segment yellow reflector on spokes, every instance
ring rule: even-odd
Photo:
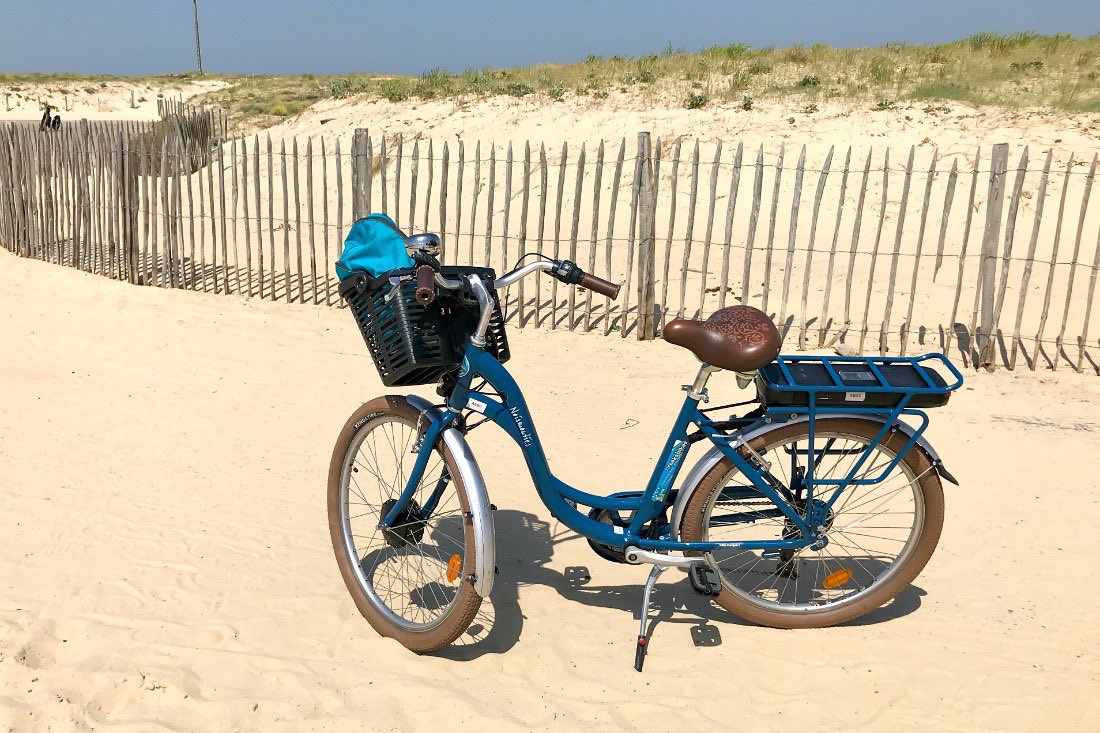
[[[823,587],[827,589],[833,589],[844,585],[852,578],[852,571],[848,569],[842,569],[833,572],[826,576],[823,582]]]
[[[452,555],[448,562],[446,575],[448,582],[453,583],[460,575],[462,567],[462,560],[460,555],[456,553],[457,554]]]

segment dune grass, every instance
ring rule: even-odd
[[[591,56],[577,63],[510,68],[470,69],[458,74],[436,69],[415,77],[384,77],[360,75],[333,77],[260,77],[243,80],[210,97],[244,116],[287,115],[318,99],[355,97],[380,98],[396,102],[471,96],[543,97],[552,101],[585,96],[597,101],[618,94],[639,98],[648,103],[695,108],[714,106],[751,107],[754,101],[787,99],[805,110],[832,99],[868,104],[868,109],[883,109],[905,100],[928,101],[941,100],[1008,107],[1041,107],[1072,112],[1100,111],[1100,34],[1084,38],[1023,32],[1009,35],[982,33],[957,42],[929,45],[894,43],[875,48],[836,48],[820,44],[787,48],[753,48],[740,42],[692,53],[669,47],[662,52],[634,58]]]
[[[23,91],[26,87],[43,87],[52,92],[63,94],[68,92],[81,90],[89,92],[107,87],[110,82],[135,83],[142,83],[154,88],[169,90],[175,88],[180,88],[190,81],[199,78],[196,73],[185,72],[159,75],[125,76],[78,74],[0,73],[0,93],[11,93]]]
[[[874,48],[836,48],[821,44],[783,48],[753,48],[740,42],[692,53],[669,47],[662,52],[633,58],[592,56],[575,63],[509,68],[469,69],[459,74],[437,68],[414,77],[369,75],[317,76],[215,76],[228,84],[200,100],[226,106],[235,124],[265,127],[328,98],[376,98],[402,103],[442,98],[463,98],[499,95],[561,101],[568,97],[601,100],[617,95],[655,105],[700,109],[716,107],[747,109],[763,100],[784,100],[801,109],[817,109],[820,103],[837,100],[867,105],[869,109],[887,109],[903,101],[933,102],[939,100],[1006,107],[1039,107],[1078,113],[1100,112],[1100,34],[1083,38],[1022,32],[1009,35],[981,33],[957,42],[930,45],[894,43]],[[73,85],[101,83],[103,78],[70,76],[51,78]],[[175,83],[193,78],[190,74],[143,78],[150,83]],[[0,88],[35,79],[29,75],[0,75]]]

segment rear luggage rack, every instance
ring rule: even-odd
[[[808,421],[807,450],[818,456],[831,448],[828,442],[820,450],[815,440],[815,418],[822,413],[829,415],[873,416],[881,425],[879,432],[843,478],[815,477],[813,473],[817,460],[809,461],[805,481],[808,486],[831,486],[868,485],[883,481],[908,451],[919,441],[929,422],[928,416],[918,408],[945,405],[951,393],[963,384],[963,376],[942,353],[931,353],[912,357],[851,357],[806,355],[777,357],[775,361],[760,370],[756,378],[760,401],[764,404],[766,418],[790,420],[804,416]],[[902,431],[908,438],[896,452],[890,464],[880,471],[877,466],[860,473],[872,449],[900,429],[903,416],[917,422]],[[954,380],[948,384],[930,364],[944,367]],[[868,476],[868,471],[879,475]]]
[[[840,407],[854,410],[899,411],[906,408],[936,407],[946,404],[951,393],[963,384],[963,376],[943,354],[931,353],[912,357],[853,357],[812,355],[780,356],[772,363],[761,369],[756,379],[760,398],[769,409]],[[932,364],[944,367],[954,380],[949,385],[936,370],[931,368]]]

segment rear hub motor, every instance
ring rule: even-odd
[[[835,516],[832,508],[827,508],[826,503],[818,499],[813,499],[808,507],[805,500],[797,501],[792,504],[799,509],[812,528],[822,527],[818,541],[810,548],[815,550],[824,547],[827,543],[826,533],[831,529]],[[775,572],[782,577],[797,578],[797,560],[798,550],[792,549],[782,549],[778,555],[779,563]],[[788,518],[784,523],[783,539],[797,539],[800,535],[800,531]]]

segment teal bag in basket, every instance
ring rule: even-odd
[[[373,277],[377,277],[390,270],[413,267],[415,263],[409,256],[405,248],[406,236],[387,214],[373,213],[354,222],[345,240],[343,253],[335,266],[336,272],[341,281],[358,271],[365,271]]]

